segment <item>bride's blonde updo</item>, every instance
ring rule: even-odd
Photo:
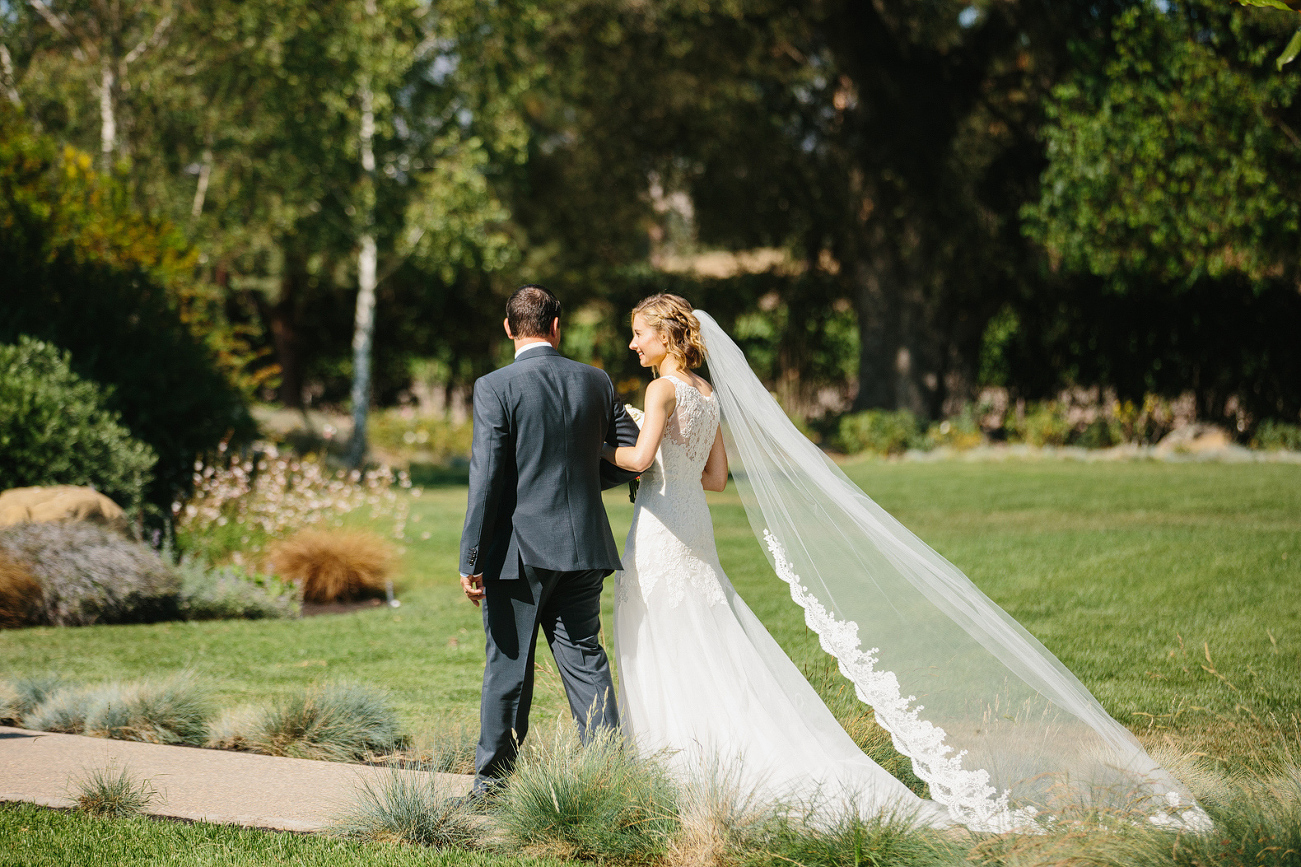
[[[700,334],[700,323],[693,313],[691,305],[684,299],[677,295],[661,293],[644,298],[632,311],[632,317],[640,315],[648,326],[656,330],[665,340],[667,353],[678,361],[684,369],[693,369],[700,367],[705,362],[705,347]]]

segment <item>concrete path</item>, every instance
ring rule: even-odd
[[[369,766],[266,756],[217,750],[148,744],[32,731],[0,726],[0,801],[21,801],[56,807],[73,806],[78,780],[95,770],[126,768],[135,780],[149,780],[159,794],[145,811],[151,814],[207,822],[296,831],[324,830],[351,803],[357,788],[366,780],[378,782],[393,771]],[[452,796],[468,792],[472,777],[439,773],[439,781]]]

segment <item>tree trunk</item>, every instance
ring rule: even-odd
[[[113,156],[116,147],[117,133],[114,100],[114,91],[116,84],[113,59],[105,51],[101,58],[100,107],[101,127],[101,167],[106,172],[111,169]]]
[[[377,248],[374,232],[374,182],[375,162],[373,148],[374,126],[373,94],[369,78],[362,81],[360,130],[362,166],[365,176],[361,198],[361,223],[363,227],[358,258],[358,290],[353,337],[354,365],[351,393],[353,432],[347,461],[354,468],[363,464],[367,451],[367,426],[371,387],[371,366],[373,343],[375,296],[377,265]]]
[[[373,342],[377,249],[374,235],[367,233],[362,235],[358,263],[359,287],[357,299],[353,342],[354,366],[351,394],[353,434],[348,457],[349,464],[354,467],[360,466],[367,453],[367,426],[371,387],[371,366]]]
[[[260,314],[269,327],[277,361],[281,370],[281,380],[278,398],[282,405],[290,409],[303,410],[304,382],[301,357],[299,350],[298,317],[298,306],[302,273],[297,260],[287,255],[281,282],[280,296],[274,305],[266,305],[259,293],[255,293]]]

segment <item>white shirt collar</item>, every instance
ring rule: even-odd
[[[534,343],[526,344],[515,351],[515,358],[518,359],[522,354],[543,347],[550,347],[550,343],[543,341]]]

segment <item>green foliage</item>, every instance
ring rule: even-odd
[[[96,623],[150,622],[176,618],[179,580],[174,570],[146,545],[128,540],[88,522],[64,523],[23,523],[0,530],[0,546],[14,558],[25,563],[43,590],[40,621],[52,625],[81,626]]]
[[[407,408],[385,410],[371,415],[369,438],[372,446],[387,452],[410,455],[412,460],[425,463],[446,464],[454,460],[468,461],[472,436],[472,424],[468,421],[457,425],[447,420],[418,414]]]
[[[559,729],[546,745],[531,743],[518,760],[505,788],[491,800],[492,817],[510,845],[530,854],[621,863],[645,863],[657,861],[665,852],[678,825],[676,793],[663,768],[652,758],[639,757],[616,732],[600,731],[584,746],[569,729]]]
[[[1161,3],[1147,0],[1131,5],[1116,18],[1109,38],[1080,57],[1086,62],[1052,93],[1044,136],[1047,160],[1038,201],[1022,209],[1027,235],[1044,246],[1059,283],[1051,292],[1015,302],[1021,326],[1009,349],[1012,379],[1028,397],[1041,396],[1068,381],[1111,385],[1131,401],[1148,392],[1170,395],[1192,388],[1209,414],[1219,415],[1231,396],[1255,417],[1295,418],[1301,407],[1301,355],[1294,333],[1301,307],[1293,275],[1301,264],[1295,239],[1301,224],[1301,159],[1294,130],[1301,124],[1301,93],[1296,75],[1279,75],[1270,64],[1271,42],[1296,28],[1295,16],[1272,10],[1246,10],[1212,0]]]
[[[847,454],[856,454],[864,451],[882,455],[899,455],[911,448],[924,447],[925,441],[922,436],[922,429],[916,416],[908,410],[866,410],[861,412],[847,415],[841,418],[835,440],[835,445]]]
[[[1252,446],[1261,449],[1284,449],[1294,451],[1301,451],[1301,425],[1293,424],[1267,419],[1258,426],[1252,438]]]
[[[69,355],[46,343],[20,335],[16,345],[0,345],[0,490],[17,487],[64,484],[94,487],[132,512],[140,507],[157,458],[152,449],[132,437],[118,414],[108,408],[111,391],[79,377],[71,368]]]
[[[106,768],[90,770],[83,778],[75,781],[75,792],[74,799],[79,809],[92,816],[103,818],[122,818],[139,813],[153,802],[158,793],[149,780],[137,780],[125,766],[117,767],[111,764]]]
[[[136,214],[122,185],[90,172],[88,157],[66,148],[62,152],[47,138],[37,136],[7,108],[0,108],[0,258],[7,264],[0,276],[0,342],[14,342],[22,333],[74,351],[70,362],[76,374],[111,389],[109,404],[133,436],[148,445],[159,458],[146,497],[156,516],[169,514],[170,504],[188,489],[194,458],[213,450],[222,439],[251,435],[253,429],[240,395],[223,374],[213,351],[186,321],[195,314],[180,291],[167,288],[195,264],[171,230]],[[212,322],[194,322],[194,329],[204,333]]]
[[[293,618],[301,613],[301,601],[295,588],[270,576],[248,573],[234,565],[214,567],[191,555],[184,555],[176,568],[180,578],[179,601],[179,615],[186,620]]]
[[[251,728],[242,736],[250,749],[264,754],[336,761],[362,761],[374,753],[388,751],[399,745],[402,739],[398,720],[388,700],[372,688],[353,684],[337,683],[306,690],[282,699],[253,717]]]
[[[435,773],[392,769],[378,779],[368,778],[364,780],[347,812],[337,821],[333,829],[339,836],[370,841],[400,843],[443,849],[473,847],[480,835],[473,812],[439,781]]]
[[[1140,3],[1119,16],[1113,34],[1116,54],[1098,80],[1083,77],[1055,89],[1050,110],[1055,123],[1045,131],[1050,159],[1040,203],[1026,208],[1029,228],[1063,266],[1120,281],[1150,279],[1181,284],[1238,273],[1257,281],[1296,260],[1293,239],[1301,220],[1301,198],[1290,174],[1298,164],[1297,148],[1274,118],[1293,115],[1297,84],[1293,77],[1277,76],[1265,63],[1266,46],[1250,42],[1255,33],[1245,14],[1221,5],[1195,0],[1161,9],[1156,3]],[[1215,38],[1201,39],[1196,28],[1209,25]]]

